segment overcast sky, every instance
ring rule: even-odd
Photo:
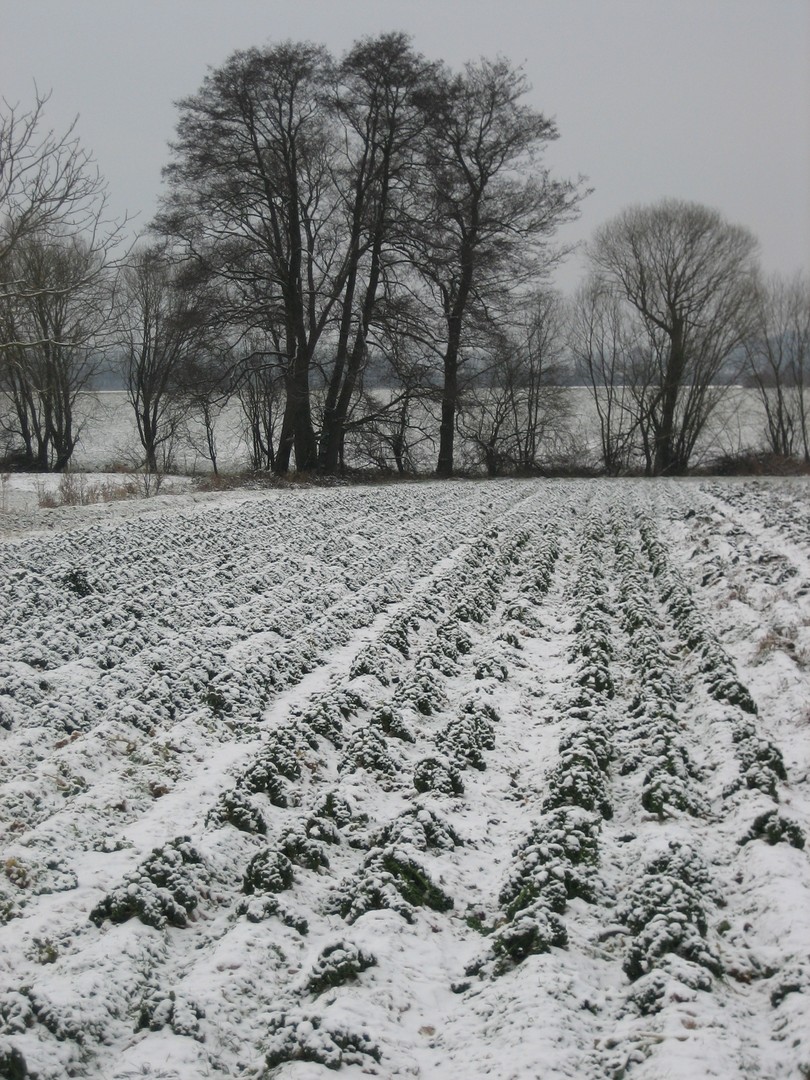
[[[233,50],[288,39],[318,41],[340,55],[358,36],[405,29],[423,54],[458,67],[466,60],[500,53],[523,66],[532,85],[531,102],[557,122],[561,138],[548,149],[545,162],[562,178],[585,174],[595,192],[584,202],[580,219],[560,234],[566,242],[589,238],[597,226],[628,205],[675,197],[708,204],[758,235],[764,270],[788,274],[810,267],[810,0],[283,0],[0,0],[0,94],[11,103],[31,103],[34,83],[52,93],[47,119],[58,130],[78,114],[78,133],[108,181],[114,211],[128,210],[145,227],[155,210],[176,117],[174,101],[198,89],[209,66],[217,67]],[[582,272],[576,257],[558,275],[559,286],[574,288]]]

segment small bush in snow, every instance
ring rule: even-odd
[[[413,709],[425,716],[430,716],[447,705],[447,700],[440,681],[435,670],[426,665],[422,665],[401,681],[395,696],[396,703]]]
[[[409,922],[413,921],[414,908],[424,906],[441,912],[453,909],[453,899],[431,879],[427,871],[405,848],[392,846],[372,850],[366,858],[362,867],[355,876],[342,884],[336,899],[336,909],[350,924],[368,911],[390,909],[395,911]]]
[[[568,943],[567,931],[561,919],[542,905],[537,905],[522,914],[512,922],[496,931],[491,937],[489,951],[485,956],[473,962],[464,970],[467,976],[476,975],[498,977],[513,969],[529,956],[547,953],[553,948],[565,948]]]
[[[248,795],[238,789],[231,789],[221,794],[216,805],[209,813],[206,820],[208,824],[216,826],[230,824],[242,831],[253,834],[266,834],[268,828],[261,812]]]
[[[299,827],[290,829],[283,834],[279,842],[279,848],[292,863],[301,867],[313,870],[329,866],[329,861],[323,843],[309,835],[305,829]]]
[[[385,736],[396,738],[408,743],[415,743],[415,737],[399,709],[384,706],[375,710],[372,714],[369,723],[380,729]]]
[[[434,757],[428,757],[419,761],[414,769],[413,778],[413,784],[417,791],[421,793],[431,792],[446,795],[459,795],[463,793],[464,786],[458,769],[448,761],[444,761]]]
[[[568,900],[578,897],[589,902],[594,901],[593,868],[597,862],[599,826],[596,816],[574,807],[563,807],[543,817],[534,827],[526,839],[513,853],[513,865],[499,895],[499,901],[509,918],[541,900],[549,910],[559,913],[564,911]]]
[[[694,999],[698,992],[710,992],[713,987],[713,980],[707,969],[669,953],[661,959],[661,966],[638,978],[631,987],[626,999],[626,1011],[645,1017],[656,1015],[663,1007],[668,997],[673,1000],[682,1001]]]
[[[450,721],[436,737],[436,744],[463,768],[470,766],[479,770],[483,770],[487,767],[483,752],[495,749],[495,741],[492,723],[484,715],[467,713]]]
[[[243,787],[249,793],[266,795],[273,805],[282,808],[289,806],[290,797],[284,780],[273,762],[268,760],[260,759],[248,766],[237,782],[239,787]]]
[[[641,799],[642,807],[662,820],[674,810],[688,813],[694,816],[700,816],[705,810],[705,805],[691,789],[687,780],[682,776],[674,774],[671,765],[671,759],[662,759],[651,768],[645,776]]]
[[[27,1080],[30,1075],[24,1056],[18,1047],[4,1041],[0,1046],[0,1074],[10,1080]]]
[[[542,805],[545,811],[565,806],[576,806],[588,811],[598,811],[606,820],[612,816],[612,807],[607,796],[605,777],[595,754],[585,747],[574,747],[561,754],[560,760],[548,776],[549,794]]]
[[[378,963],[374,955],[359,948],[350,942],[340,941],[324,948],[314,965],[307,979],[306,986],[307,992],[317,995],[328,989],[344,985],[349,982],[355,981],[358,975]]]
[[[332,743],[335,747],[340,748],[343,744],[344,739],[343,734],[344,724],[347,714],[342,702],[325,696],[303,713],[300,718],[301,724],[310,731]]]
[[[293,883],[293,866],[288,857],[280,850],[269,848],[258,852],[251,860],[246,869],[243,880],[243,892],[249,895],[258,892],[278,893],[290,888]]]
[[[448,851],[462,845],[462,840],[448,822],[433,811],[423,806],[415,805],[402,813],[380,831],[377,841],[379,847],[408,844],[418,851],[433,849]]]
[[[422,865],[403,848],[392,846],[384,849],[379,857],[379,863],[383,871],[392,875],[397,884],[398,889],[405,901],[415,907],[425,906],[440,912],[451,910],[454,905],[452,898],[439,886],[431,878]]]
[[[148,1029],[156,1032],[168,1026],[174,1034],[189,1037],[202,1042],[204,1037],[200,1029],[199,1021],[205,1018],[205,1009],[191,997],[175,991],[153,990],[145,996],[142,1001],[136,1030]]]
[[[690,848],[673,842],[669,849],[651,862],[619,907],[618,916],[633,935],[623,966],[632,982],[661,965],[662,958],[672,954],[706,969],[716,975],[722,974],[722,965],[705,940],[708,923],[704,900],[711,892],[707,869]]]
[[[350,773],[362,768],[379,775],[393,776],[399,771],[399,767],[390,753],[385,739],[379,733],[375,727],[367,726],[357,731],[345,746],[344,753],[337,770],[342,773]]]
[[[801,827],[793,820],[783,816],[774,809],[757,816],[747,834],[738,842],[742,846],[753,840],[761,839],[770,845],[774,845],[778,843],[786,843],[800,850],[805,848],[805,834]]]
[[[296,912],[288,908],[274,895],[251,896],[238,902],[235,910],[236,916],[244,916],[250,923],[259,923],[276,916],[283,925],[295,930],[302,935],[307,935],[309,929],[307,920]]]
[[[156,848],[142,864],[125,878],[124,884],[113,890],[90,913],[90,919],[99,927],[107,918],[114,923],[122,923],[135,916],[146,925],[160,929],[167,924],[178,927],[186,927],[189,916],[197,906],[199,898],[191,868],[199,866],[202,860],[188,837],[179,837],[160,848]]]
[[[341,793],[330,791],[321,797],[314,807],[312,813],[317,817],[324,818],[334,822],[340,829],[348,826],[357,818],[352,804]]]
[[[474,679],[481,681],[488,679],[492,679],[501,683],[507,681],[509,673],[507,665],[500,656],[494,655],[479,658],[475,666],[474,673]]]
[[[272,1014],[269,1018],[266,1062],[267,1068],[272,1070],[287,1062],[312,1062],[336,1071],[345,1065],[368,1066],[370,1060],[379,1063],[383,1054],[367,1033],[354,1031],[334,1024],[327,1024],[323,1017],[298,1010]]]

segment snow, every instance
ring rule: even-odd
[[[800,840],[810,829],[810,488],[804,480],[510,481],[213,494],[176,493],[146,500],[0,513],[0,1075],[43,1078],[321,1077],[516,1078],[805,1077],[810,1074],[810,864]]]

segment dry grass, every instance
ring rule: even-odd
[[[140,498],[146,498],[158,494],[163,480],[162,474],[143,472],[129,472],[125,481],[119,482],[108,480],[90,480],[85,474],[66,472],[60,475],[58,487],[55,491],[47,491],[42,483],[38,483],[37,490],[38,504],[40,508],[56,508],[64,506],[82,506]]]

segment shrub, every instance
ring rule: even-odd
[[[250,895],[257,891],[262,892],[278,893],[290,888],[293,883],[293,866],[288,857],[279,849],[268,848],[258,852],[249,862],[244,875],[242,889],[244,893]]]
[[[641,799],[642,807],[650,813],[654,814],[661,820],[673,810],[686,812],[694,816],[700,816],[706,810],[703,802],[692,792],[688,783],[682,776],[674,775],[670,768],[665,764],[658,763],[649,770],[644,779]]]
[[[540,900],[549,910],[559,913],[564,911],[568,900],[578,897],[591,903],[595,898],[591,869],[598,859],[598,818],[579,809],[565,807],[545,816],[532,830],[526,839],[513,853],[514,863],[498,897],[509,919]]]
[[[414,908],[403,899],[393,874],[383,871],[377,860],[364,863],[363,868],[358,874],[342,883],[335,892],[334,909],[350,924],[369,911],[382,910],[393,910],[409,923],[414,922]]]
[[[303,829],[299,827],[290,829],[283,834],[279,842],[280,849],[290,862],[301,867],[314,870],[330,866],[324,844],[317,839],[312,837]]]
[[[344,739],[343,737],[344,721],[346,717],[341,701],[324,697],[300,716],[301,725],[314,734],[320,736],[338,748],[342,747]]]
[[[312,811],[314,816],[332,821],[340,828],[344,828],[350,825],[356,818],[355,812],[350,802],[340,793],[333,791],[329,791],[319,799]]]
[[[723,971],[720,961],[710,949],[696,926],[678,912],[667,911],[657,914],[639,932],[631,943],[622,968],[630,980],[634,981],[650,971],[666,954],[673,953],[684,959],[701,966],[717,976],[722,975]]]
[[[579,747],[567,750],[562,754],[558,763],[550,773],[548,779],[550,791],[543,804],[544,811],[564,806],[577,806],[587,811],[597,811],[608,820],[612,815],[612,808],[608,798],[604,774],[594,753],[587,748]]]
[[[249,766],[238,779],[238,785],[245,788],[247,792],[257,794],[264,794],[274,806],[281,808],[289,806],[289,797],[286,786],[282,777],[273,763],[269,761],[260,759]]]
[[[409,743],[415,743],[415,737],[399,709],[384,706],[375,710],[372,714],[369,722],[382,731],[384,735]]]
[[[361,768],[378,775],[393,776],[400,770],[390,753],[385,740],[374,727],[368,726],[358,730],[346,745],[344,753],[337,770],[342,773],[349,773]]]
[[[738,842],[741,846],[753,840],[761,839],[770,845],[784,842],[800,850],[805,848],[805,834],[801,827],[793,820],[783,816],[774,809],[757,816],[747,834]]]
[[[631,987],[626,999],[628,1010],[644,1017],[656,1015],[663,1006],[666,998],[669,993],[678,1000],[683,1000],[686,996],[684,991],[699,992],[710,992],[713,987],[712,977],[706,969],[672,954],[662,957],[661,966],[638,978]]]
[[[354,1031],[339,1025],[326,1023],[322,1016],[296,1010],[271,1014],[268,1020],[268,1046],[265,1062],[268,1069],[272,1070],[287,1062],[312,1062],[336,1071],[345,1065],[369,1066],[369,1059],[377,1063],[381,1062],[382,1052],[367,1033]]]
[[[250,923],[259,923],[271,917],[276,917],[286,926],[295,930],[302,935],[306,935],[309,929],[307,920],[296,912],[289,909],[274,895],[249,896],[241,901],[236,906],[235,912],[236,916],[245,916]]]
[[[64,574],[61,580],[63,585],[78,596],[82,598],[90,595],[95,591],[94,587],[90,582],[87,576],[87,572],[81,568],[75,568]]]
[[[421,793],[431,792],[446,795],[463,795],[464,786],[458,769],[448,761],[444,761],[434,757],[428,757],[419,761],[414,768],[413,783],[417,791]]]
[[[177,1035],[190,1037],[201,1042],[205,1036],[201,1033],[199,1021],[205,1018],[205,1010],[201,1005],[186,995],[180,994],[173,990],[154,989],[145,995],[142,1000],[136,1030],[147,1029],[153,1031],[158,1031],[167,1026]]]
[[[425,869],[401,847],[390,847],[383,850],[380,860],[380,864],[384,872],[391,874],[397,884],[397,888],[405,901],[415,907],[424,906],[440,912],[448,911],[454,907],[452,898],[433,882]]]
[[[350,924],[368,911],[388,909],[396,911],[408,922],[413,922],[414,908],[423,906],[442,912],[452,909],[453,901],[431,878],[423,866],[401,846],[372,849],[357,875],[342,884],[336,896],[336,909]]]
[[[449,823],[433,811],[417,804],[402,813],[380,831],[377,842],[378,846],[409,844],[417,851],[426,851],[430,849],[453,850],[462,844],[461,839]]]
[[[689,848],[671,844],[670,850],[648,866],[619,908],[618,915],[633,935],[623,966],[628,978],[634,981],[660,965],[662,958],[671,954],[704,968],[716,975],[722,974],[722,965],[705,940],[708,920],[702,898],[708,892],[705,868]]]
[[[328,989],[344,985],[355,980],[359,974],[371,967],[376,966],[377,961],[375,956],[346,941],[340,941],[325,948],[318,957],[307,979],[306,989],[309,993],[317,995]]]
[[[26,1080],[30,1075],[23,1053],[14,1045],[4,1041],[0,1046],[0,1074],[10,1080]]]
[[[565,948],[568,943],[567,931],[561,919],[542,905],[537,905],[523,913],[511,923],[499,929],[491,936],[489,953],[464,969],[467,976],[476,975],[498,977],[513,969],[529,956],[547,953],[554,947]]]
[[[447,700],[441,685],[434,670],[430,666],[423,665],[401,681],[395,696],[397,704],[412,708],[424,716],[430,716],[447,705]]]
[[[462,769],[469,766],[482,771],[487,767],[483,752],[495,749],[495,741],[492,723],[484,716],[479,713],[467,713],[450,721],[436,737],[436,742],[440,749],[445,750]]]
[[[123,923],[134,916],[146,925],[160,929],[167,924],[178,927],[186,927],[189,916],[198,905],[198,894],[189,867],[199,866],[203,861],[187,837],[179,837],[162,847],[154,849],[151,855],[134,871],[125,877],[124,884],[115,889],[91,911],[89,918],[99,927],[107,918],[114,923]]]
[[[221,794],[216,805],[209,813],[206,820],[208,824],[216,826],[230,824],[240,830],[248,833],[261,835],[266,834],[268,828],[261,812],[246,794],[237,789],[232,789]]]

